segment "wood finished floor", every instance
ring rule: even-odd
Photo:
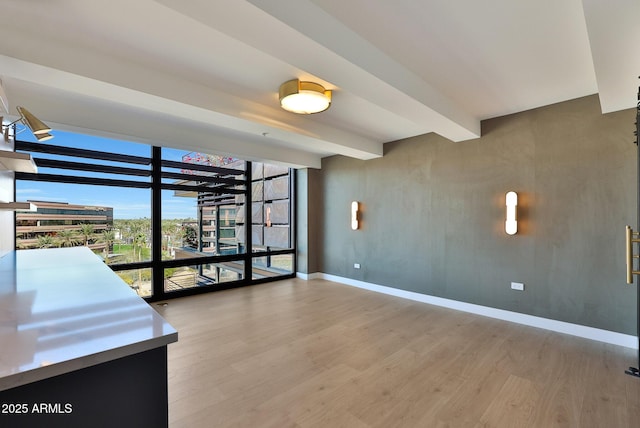
[[[377,427],[634,427],[640,427],[640,379],[623,374],[625,368],[636,363],[634,350],[423,304],[321,280],[304,281],[295,279],[168,301],[168,306],[153,305],[179,332],[179,342],[169,345],[168,359],[169,409],[170,427],[274,427],[343,427],[354,428]]]

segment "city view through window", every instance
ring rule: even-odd
[[[294,259],[291,220],[291,171],[287,168],[192,151],[162,148],[152,154],[154,148],[146,145],[56,131],[55,145],[25,141],[16,143],[17,149],[31,152],[38,166],[38,174],[21,173],[16,176],[16,200],[33,202],[37,211],[16,211],[16,246],[17,250],[78,246],[87,246],[140,295],[147,298],[202,287],[214,288],[226,283],[232,284],[272,278],[294,273]],[[154,176],[154,164],[158,170]]]

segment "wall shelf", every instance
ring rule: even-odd
[[[27,202],[0,202],[0,211],[37,211],[37,207],[33,203]]]
[[[31,155],[27,153],[21,153],[10,151],[0,151],[0,170],[9,170],[14,171],[35,173],[37,172],[37,168]]]

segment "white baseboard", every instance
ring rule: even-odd
[[[308,274],[299,272],[296,273],[297,278],[303,279],[304,280],[323,279],[322,273],[315,272],[315,273]]]
[[[394,288],[323,273],[304,274],[298,273],[298,277],[306,280],[323,279],[368,290],[425,303],[498,319],[589,339],[634,349],[638,349],[638,340],[636,336],[550,319],[458,301]]]

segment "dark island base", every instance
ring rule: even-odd
[[[166,346],[147,351],[100,364],[0,392],[0,427],[68,428],[74,427],[147,428],[168,427],[167,352]]]

